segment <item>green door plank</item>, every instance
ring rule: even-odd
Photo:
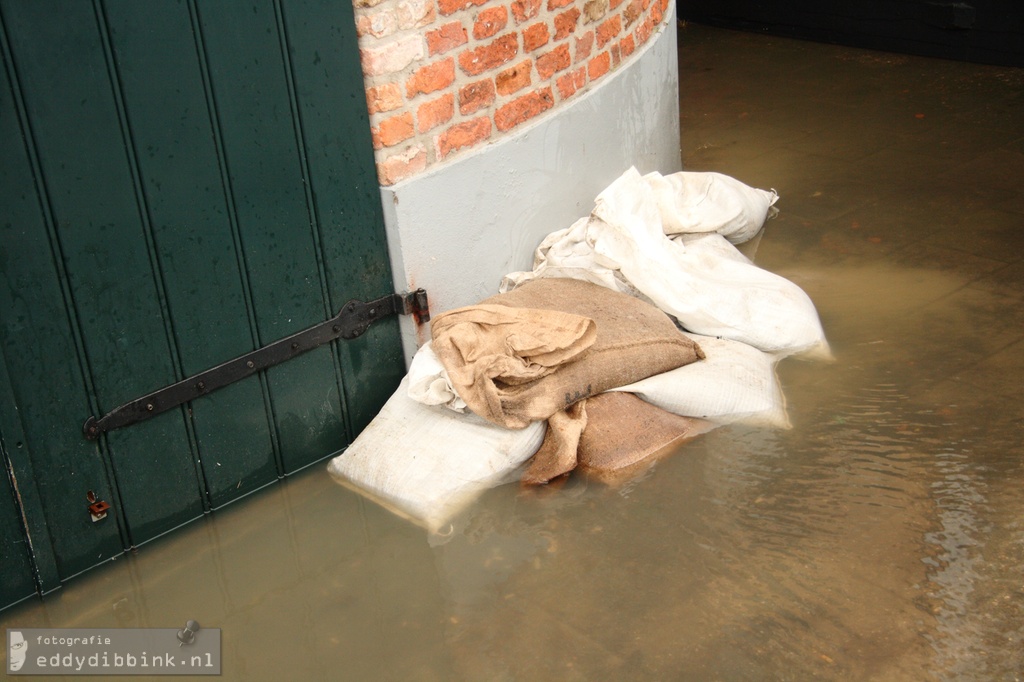
[[[256,314],[258,334],[262,344],[281,338],[334,315],[325,299],[326,284],[321,271],[312,210],[307,201],[302,156],[294,126],[287,68],[282,54],[280,33],[274,3],[267,1],[225,3],[215,0],[197,3],[230,182]],[[350,438],[344,419],[344,397],[339,385],[339,369],[330,348],[323,347],[267,371],[284,472],[289,473],[344,446]]]
[[[127,136],[92,5],[81,2],[6,1],[3,5],[4,17],[34,139],[72,299],[73,324],[80,327],[96,402],[103,412],[178,378],[160,288],[139,190],[125,145]],[[202,514],[201,484],[198,480],[183,411],[171,411],[134,427],[109,433],[104,442],[116,478],[121,509],[133,545],[143,542]],[[72,466],[65,452],[53,453],[55,466]],[[65,418],[79,423],[82,419],[70,412]]]
[[[17,534],[13,540],[17,546],[7,551],[27,550],[29,554],[27,558],[33,584],[33,592],[46,593],[61,587],[60,572],[50,535],[35,473],[29,455],[26,437],[22,422],[22,412],[14,402],[14,394],[6,359],[0,345],[0,460],[5,468],[16,515]],[[119,547],[115,530],[110,547],[111,553],[117,552]],[[0,609],[12,602],[4,599],[0,604]],[[2,565],[7,566],[9,559],[5,558]],[[17,566],[17,560],[13,560],[12,566]],[[86,515],[80,509],[81,518]]]
[[[32,550],[23,520],[23,514],[15,481],[12,462],[8,454],[9,448],[22,446],[5,437],[4,432],[0,428],[0,565],[3,569],[0,573],[0,610],[33,595],[38,591]]]
[[[7,475],[8,459],[3,435],[0,433],[0,459],[4,466],[0,483],[0,561],[3,569],[0,573],[0,610],[35,594],[36,589],[30,552],[27,537],[24,531],[15,492]]]
[[[225,186],[200,63],[188,4],[169,0],[111,0],[104,7],[136,153],[183,372],[187,377],[256,348],[252,313],[228,191]],[[278,478],[269,418],[260,377],[251,377],[191,403],[201,465],[213,508]]]
[[[364,88],[351,3],[328,0],[285,0],[284,15],[313,197],[326,270],[331,307],[338,310],[349,299],[369,300],[392,292],[393,282],[388,259]],[[356,434],[370,421],[397,386],[405,372],[397,317],[375,323],[362,338],[337,344],[342,366],[350,422]]]
[[[5,399],[0,402],[0,427],[15,441],[9,451],[26,503],[32,502],[33,543],[41,553],[44,547],[55,556],[44,561],[44,589],[54,589],[55,573],[65,578],[122,552],[123,544],[115,515],[95,524],[87,511],[89,490],[108,502],[115,498],[98,447],[82,438],[81,422],[90,407],[58,271],[59,255],[53,251],[52,222],[46,211],[47,201],[37,193],[37,179],[29,153],[33,149],[30,136],[22,127],[14,104],[22,99],[11,78],[13,62],[6,39],[8,25],[0,19],[0,38],[3,42],[4,69],[0,69],[0,197],[0,361],[4,362],[3,373],[8,376]],[[33,481],[39,498],[28,494]],[[34,471],[46,473],[33,478]]]
[[[2,346],[0,346],[0,469],[0,545],[0,566],[5,567],[0,573],[0,610],[34,595],[50,592],[60,587],[60,573],[35,475],[29,456],[25,432],[21,422],[22,412],[14,402],[15,395]],[[116,529],[110,548],[113,553],[119,551]]]

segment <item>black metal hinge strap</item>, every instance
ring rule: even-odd
[[[429,321],[429,311],[426,291],[420,289],[408,294],[393,294],[368,302],[350,300],[335,317],[251,352],[119,406],[100,418],[89,417],[82,428],[87,439],[97,440],[101,433],[140,422],[263,370],[283,362],[339,338],[350,340],[362,335],[374,321],[397,314],[414,314],[418,322]]]

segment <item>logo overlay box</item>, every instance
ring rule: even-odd
[[[201,627],[194,621],[188,621],[183,628],[8,628],[6,672],[11,675],[221,675],[221,629]]]

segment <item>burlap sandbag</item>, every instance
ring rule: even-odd
[[[552,415],[589,396],[691,363],[704,355],[696,343],[682,334],[667,315],[644,301],[584,281],[554,278],[533,280],[512,291],[483,300],[480,305],[457,309],[435,317],[431,324],[434,350],[448,373],[454,388],[473,412],[494,423],[509,428],[521,428],[536,420],[546,420]],[[592,320],[597,334],[588,348],[557,349],[542,345],[540,354],[546,365],[540,370],[531,353],[521,351],[516,339],[536,336],[550,312],[538,314],[538,327],[531,327],[529,311],[554,311]],[[481,308],[491,315],[499,305],[516,310],[517,326],[500,325],[498,332],[479,321]],[[569,318],[565,321],[568,339],[575,335],[585,344],[590,326]]]
[[[570,408],[551,416],[542,444],[532,458],[521,479],[522,483],[530,485],[544,484],[577,468],[592,476],[609,483],[625,480],[684,441],[711,430],[715,426],[704,420],[676,415],[646,402],[633,394],[622,392],[606,392],[576,403]]]
[[[587,422],[579,440],[577,452],[577,466],[582,470],[605,474],[631,469],[669,447],[710,430],[714,426],[703,420],[676,415],[648,403],[630,393],[608,392],[586,400]]]

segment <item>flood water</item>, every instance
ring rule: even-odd
[[[1024,72],[857,50],[692,26],[680,29],[681,113],[684,163],[688,169],[722,171],[755,186],[778,189],[780,211],[759,241],[755,262],[802,285],[816,303],[836,359],[830,364],[788,358],[778,365],[793,428],[788,431],[725,426],[688,443],[639,477],[614,487],[577,477],[549,489],[525,491],[513,485],[491,490],[439,540],[336,484],[321,465],[73,581],[58,593],[0,613],[1,627],[183,627],[187,619],[222,629],[224,679],[255,680],[1020,680],[1024,675],[1024,189]]]

